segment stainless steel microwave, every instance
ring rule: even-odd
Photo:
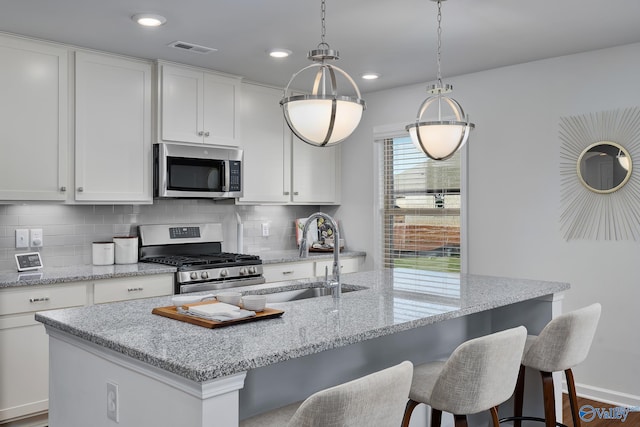
[[[158,143],[153,146],[154,160],[154,197],[159,198],[235,198],[242,197],[242,170],[243,150],[233,147],[227,147],[199,144]]]

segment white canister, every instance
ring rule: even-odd
[[[115,264],[130,264],[138,262],[138,236],[121,236],[119,237],[114,237],[113,239],[115,246]]]
[[[115,246],[113,242],[92,242],[92,261],[93,265],[110,265],[114,264],[114,246]]]

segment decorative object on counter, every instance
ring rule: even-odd
[[[216,302],[200,302],[202,303],[189,304],[179,307],[172,306],[162,307],[157,307],[152,309],[152,314],[154,314],[208,328],[218,328],[243,323],[274,318],[282,316],[285,310],[266,308],[262,311],[257,313],[252,311],[238,309],[239,313],[245,312],[254,314],[244,317],[230,318],[222,321],[209,318],[204,318],[189,312],[189,308],[199,306],[197,305],[220,304]]]
[[[317,221],[310,223],[307,234],[307,242],[311,242],[309,247],[309,251],[314,252],[333,252],[335,244],[334,231],[332,226],[322,218],[318,218]],[[300,247],[302,240],[302,232],[306,218],[298,218],[296,221],[296,234],[297,246]],[[340,250],[343,250],[345,243],[344,239],[340,238],[339,243]]]
[[[420,105],[415,122],[405,126],[415,146],[430,158],[436,160],[445,160],[449,158],[465,144],[468,139],[470,132],[475,126],[469,119],[459,103],[454,99],[443,95],[452,92],[454,86],[447,84],[443,86],[441,70],[441,4],[443,0],[430,0],[437,2],[438,11],[437,16],[438,27],[437,32],[437,83],[428,87],[427,92],[431,95]],[[443,104],[449,107],[456,120],[444,119],[442,114]],[[433,117],[423,117],[431,105],[437,106],[437,115]]]
[[[560,221],[565,239],[622,240],[640,240],[640,224],[637,220],[640,196],[640,182],[633,170],[633,159],[640,158],[640,107],[631,107],[576,116],[560,117],[559,134],[561,142],[560,156],[561,212]]]
[[[325,0],[321,0],[321,40],[316,49],[309,51],[308,58],[314,63],[296,72],[292,77],[284,90],[284,94],[280,103],[282,107],[285,119],[292,132],[300,139],[310,145],[324,147],[339,143],[351,135],[360,122],[363,112],[366,107],[356,83],[346,72],[335,66],[326,63],[325,61],[339,59],[339,52],[330,48],[329,44],[325,42]],[[314,68],[318,68],[310,95],[295,95],[289,96],[289,88],[293,82],[302,72]],[[336,75],[342,75],[355,91],[356,96],[338,95],[336,79]]]
[[[138,262],[138,236],[119,236],[113,238],[115,249],[115,264],[132,264]]]
[[[216,299],[220,302],[237,306],[240,304],[242,295],[240,292],[221,292],[216,295]]]
[[[93,265],[110,265],[114,264],[115,245],[114,242],[92,242],[92,261]]]

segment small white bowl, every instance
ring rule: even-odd
[[[266,304],[266,296],[262,295],[247,295],[242,297],[242,301],[244,309],[259,312],[264,311]]]
[[[238,292],[221,292],[216,295],[216,299],[221,302],[234,305],[239,305],[241,301],[242,294]]]

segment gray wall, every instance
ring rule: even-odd
[[[604,400],[640,405],[640,341],[637,328],[640,323],[640,284],[640,242],[579,240],[565,241],[560,230],[559,118],[640,105],[640,44],[625,46],[529,63],[445,79],[454,85],[453,95],[464,107],[477,127],[467,145],[468,155],[468,271],[472,273],[571,282],[572,289],[565,294],[564,310],[569,311],[597,301],[603,303],[603,313],[597,335],[588,359],[575,370],[581,393]],[[352,138],[343,144],[343,203],[336,213],[350,234],[350,242],[371,254],[375,253],[375,199],[371,183],[378,180],[374,165],[373,129],[380,126],[409,123],[414,119],[419,105],[426,96],[424,83],[371,94],[365,96],[368,108],[360,126]],[[373,257],[367,256],[367,263],[371,266]]]
[[[206,200],[162,200],[150,205],[129,205],[79,206],[48,204],[0,205],[0,270],[16,270],[14,254],[27,251],[15,249],[15,228],[43,228],[44,246],[41,250],[44,265],[48,267],[91,264],[91,241],[111,241],[113,236],[137,234],[136,225],[143,224],[212,222],[223,224],[224,235],[223,250],[236,252],[236,212],[240,215],[244,230],[244,248],[237,252],[258,253],[264,251],[296,248],[294,219],[305,217],[318,210],[318,206],[238,206]],[[267,222],[270,226],[270,237],[261,237],[261,224]]]

